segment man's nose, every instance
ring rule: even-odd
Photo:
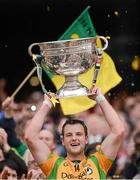
[[[77,136],[74,134],[73,133],[72,139],[75,140],[77,139]]]

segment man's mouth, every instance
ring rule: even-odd
[[[81,145],[78,143],[71,143],[71,146],[74,147]]]

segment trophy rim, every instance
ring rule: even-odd
[[[36,45],[43,44],[47,44],[45,43],[49,44],[58,43],[73,42],[76,41],[89,40],[93,39],[96,40],[97,36],[93,37],[89,37],[83,38],[71,39],[63,40],[51,41],[37,42],[40,43]]]

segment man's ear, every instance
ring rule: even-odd
[[[86,144],[88,144],[88,134],[86,137]]]
[[[64,139],[62,135],[61,135],[60,139],[61,137],[61,142],[64,147]]]
[[[52,146],[52,149],[55,149],[56,147],[56,143],[54,142]]]

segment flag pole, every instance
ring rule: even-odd
[[[35,66],[24,79],[16,89],[11,96],[11,98],[14,98],[15,96],[23,86],[31,76],[36,70],[38,68]]]

